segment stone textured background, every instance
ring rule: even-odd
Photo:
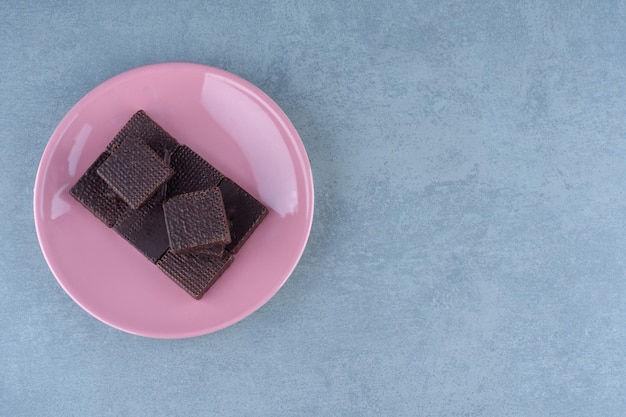
[[[611,1],[372,1],[38,1],[2,0],[0,10],[0,416],[166,416],[181,415],[254,416],[626,416],[626,209],[623,191],[626,185],[626,3]],[[165,61],[190,61],[221,67],[250,81],[271,95],[293,121],[309,153],[316,187],[316,215],[308,247],[292,277],[274,298],[249,318],[215,334],[184,340],[152,340],[114,330],[88,315],[65,294],[48,269],[37,243],[32,212],[32,191],[38,161],[54,128],[73,104],[102,81],[133,67]]]

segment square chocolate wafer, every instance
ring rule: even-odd
[[[132,245],[154,263],[168,250],[169,242],[165,221],[161,199],[156,196],[140,208],[114,226],[114,229]]]
[[[232,263],[235,258],[229,253],[225,251],[222,257],[207,256],[194,253],[177,254],[169,249],[157,262],[157,266],[170,278],[189,293],[194,299],[200,299],[206,292]]]
[[[129,138],[138,137],[154,150],[161,158],[165,158],[165,152],[173,153],[179,146],[179,142],[151,118],[147,114],[144,110],[139,110],[134,114],[116,135],[112,141],[107,145],[107,150],[113,151]]]
[[[180,194],[203,190],[218,185],[224,176],[210,164],[195,152],[185,145],[181,145],[171,156],[170,165],[174,171],[174,174],[167,185],[167,195],[171,197]]]
[[[170,246],[173,252],[183,253],[211,247],[217,245],[223,247],[231,242],[229,229],[226,219],[226,214],[220,190],[216,187],[211,187],[205,190],[177,195],[163,202],[163,208]]]
[[[231,243],[225,246],[226,250],[234,254],[238,252],[241,247],[260,223],[268,215],[268,209],[262,204],[237,184],[229,178],[225,178],[219,183],[219,188],[222,194],[230,231]]]
[[[109,152],[104,152],[97,158],[84,174],[70,190],[70,194],[94,215],[104,223],[107,227],[111,227],[126,215],[131,210],[128,204],[119,197],[114,191],[97,173],[98,168],[109,158]]]
[[[118,146],[97,170],[98,175],[133,209],[137,209],[156,193],[158,189],[168,181],[173,174],[173,171],[156,152],[138,138],[129,137]]]

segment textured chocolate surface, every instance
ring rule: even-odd
[[[182,254],[178,254],[168,250],[157,263],[158,267],[175,282],[189,293],[194,299],[200,299],[230,265],[234,259],[232,255],[226,251],[222,257],[205,256],[193,253]]]
[[[268,213],[268,209],[262,204],[232,180],[228,178],[224,178],[219,185],[222,194],[230,231],[231,239],[231,243],[224,248],[231,253],[237,253],[242,246],[263,219]]]
[[[224,245],[216,245],[212,246],[195,250],[194,253],[200,254],[208,256],[215,256],[220,257],[223,255],[225,248],[224,250]]]
[[[110,228],[121,219],[130,209],[129,205],[120,198],[97,173],[97,169],[108,159],[110,153],[106,152],[101,154],[87,170],[85,173],[70,190],[70,194],[105,224]]]
[[[114,229],[138,250],[154,263],[165,253],[169,246],[169,242],[161,200],[155,197],[139,209],[126,218],[118,224],[114,226]]]
[[[159,188],[166,183],[173,174],[172,169],[147,145],[138,138],[129,137],[116,148],[97,170],[98,175],[128,204],[134,209],[137,209],[156,193]]]
[[[113,139],[106,148],[110,151],[113,151],[123,143],[128,137],[138,137],[154,150],[161,158],[164,158],[166,151],[173,153],[179,146],[179,142],[152,119],[142,110],[134,114]]]
[[[217,186],[224,177],[223,174],[216,169],[205,160],[187,146],[181,145],[171,156],[170,165],[174,171],[174,174],[167,185],[167,193],[170,197],[175,195],[204,190],[214,186]]]
[[[188,252],[216,245],[223,246],[229,244],[231,240],[221,193],[218,187],[212,187],[205,190],[177,195],[165,201],[163,206],[169,238],[170,246],[173,251],[179,253]]]

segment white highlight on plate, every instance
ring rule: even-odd
[[[63,198],[66,196],[66,191],[69,187],[69,184],[66,184],[56,191],[52,199],[51,204],[51,219],[54,220],[59,217],[68,212],[71,208],[70,204]]]
[[[68,167],[69,173],[71,177],[75,177],[78,163],[84,147],[87,141],[87,140],[93,129],[92,125],[85,123],[81,128],[78,134],[74,137],[74,142],[68,156]]]
[[[293,163],[285,143],[281,140],[282,136],[277,126],[268,117],[268,110],[260,106],[256,99],[236,86],[227,83],[209,74],[205,74],[201,95],[203,107],[213,116],[215,121],[231,136],[243,139],[245,146],[241,148],[248,161],[258,160],[258,155],[273,155],[272,160],[284,162],[276,165],[267,164],[261,164],[254,166],[255,173],[263,179],[257,181],[261,200],[282,217],[295,213],[298,208],[297,180]],[[232,108],[238,108],[240,113],[246,115],[247,123],[232,123]],[[280,182],[266,181],[271,178],[281,178]],[[258,135],[264,135],[269,140],[260,140]],[[219,97],[219,101],[212,98]]]

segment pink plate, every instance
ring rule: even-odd
[[[186,63],[165,63],[138,68],[118,75],[100,85],[79,101],[62,120],[54,132],[43,154],[37,174],[34,192],[34,211],[37,233],[44,256],[60,285],[85,310],[103,322],[129,333],[158,338],[180,338],[206,334],[226,327],[248,316],[271,298],[285,282],[297,264],[305,247],[312,223],[314,200],[312,175],[305,149],[295,129],[281,109],[266,95],[253,85],[225,71],[202,65]],[[233,264],[201,300],[195,301],[136,250],[73,199],[68,191],[128,119],[139,109],[143,109],[180,142],[187,145],[265,204],[270,213],[236,256]]]

